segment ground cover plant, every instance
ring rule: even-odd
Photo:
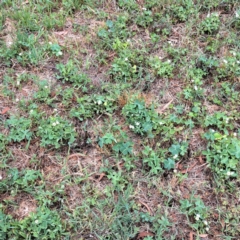
[[[191,240],[224,239],[239,240],[240,236],[239,224],[240,220],[240,69],[240,4],[238,0],[124,0],[112,1],[108,0],[56,1],[43,0],[29,1],[5,0],[0,2],[0,239],[58,239],[135,240],[187,239]]]

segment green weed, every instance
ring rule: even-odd
[[[72,125],[70,122],[58,116],[52,116],[48,119],[44,119],[40,122],[40,126],[38,127],[37,136],[39,136],[41,140],[41,145],[44,147],[50,146],[54,146],[55,148],[59,148],[63,145],[67,144],[69,147],[73,144],[75,140],[76,134]]]
[[[139,99],[135,99],[133,98],[130,102],[126,104],[122,110],[122,112],[125,117],[130,129],[136,133],[143,135],[147,134],[149,136],[153,136],[153,131],[157,129],[160,124],[161,121],[157,113],[154,108],[154,105],[149,106],[151,107],[146,107],[146,102],[145,104],[144,100]]]
[[[181,206],[180,205],[181,210],[185,213],[188,219],[191,223],[191,227],[200,232],[201,233],[207,233],[210,229],[209,224],[207,220],[209,216],[208,206],[207,208],[204,203],[200,198],[196,198],[193,196],[191,196],[190,200],[186,199],[184,200],[180,200]]]

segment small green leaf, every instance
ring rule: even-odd
[[[174,169],[175,165],[175,161],[173,159],[169,158],[166,160],[164,160],[164,168],[168,170]]]
[[[180,144],[173,144],[169,149],[169,150],[172,154],[173,155],[179,155],[180,151],[181,153],[181,148]]]

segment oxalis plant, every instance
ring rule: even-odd
[[[143,158],[143,163],[150,169],[150,173],[152,174],[156,174],[163,173],[164,169],[168,171],[174,169],[175,165],[175,161],[179,160],[182,157],[187,153],[188,146],[188,142],[184,142],[180,143],[176,143],[172,144],[168,150],[166,149],[162,149],[158,151],[159,152],[155,151],[151,148],[152,147],[146,146],[142,152]]]
[[[26,140],[30,141],[32,137],[31,127],[32,123],[31,120],[26,118],[20,117],[11,116],[6,122],[6,126],[10,129],[8,137],[8,141],[20,142],[24,140]]]
[[[0,209],[0,227],[1,231],[0,234],[0,238],[4,240],[11,239],[40,239],[42,240],[47,239],[60,239],[63,235],[67,236],[66,227],[62,221],[59,214],[54,210],[52,210],[46,207],[39,207],[35,213],[31,213],[30,216],[18,221],[14,219],[11,215],[6,215]]]
[[[46,120],[43,120],[38,128],[37,134],[41,139],[41,146],[45,147],[50,146],[52,146],[56,148],[60,148],[61,146],[66,144],[69,146],[71,146],[75,140],[76,134],[72,125],[70,122],[58,116],[53,116]]]
[[[191,227],[196,230],[200,233],[205,233],[209,231],[210,229],[207,219],[209,216],[209,209],[204,203],[201,199],[193,196],[191,196],[190,199],[179,200],[181,205],[180,207],[181,211],[185,214],[189,222]]]
[[[207,148],[203,153],[205,155],[210,168],[213,172],[215,176],[215,179],[219,181],[220,185],[226,185],[230,186],[233,184],[233,180],[239,178],[239,172],[238,167],[239,169],[240,151],[240,140],[236,136],[222,135],[221,133],[211,130],[205,134],[205,138],[209,140]]]
[[[133,99],[128,103],[126,104],[122,110],[122,113],[126,120],[129,125],[129,128],[134,132],[141,135],[148,135],[149,137],[153,137],[153,131],[157,129],[161,122],[157,112],[156,112],[153,103],[151,106],[147,107],[145,101],[142,99]]]

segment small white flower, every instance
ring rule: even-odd
[[[31,115],[33,113],[33,109],[31,109],[30,112]]]
[[[209,227],[206,227],[205,230],[208,231],[209,231]]]
[[[50,40],[49,45],[52,45],[52,42]]]
[[[195,85],[194,88],[197,92],[198,88],[197,85],[196,87]]]
[[[129,127],[130,129],[134,129],[134,126],[133,125],[129,125]]]
[[[35,220],[35,224],[38,224],[40,222],[37,220]]]
[[[45,89],[49,88],[47,87],[49,86],[44,86]]]
[[[191,81],[192,82],[194,82],[193,78]]]
[[[52,111],[57,112],[58,110],[56,108]]]
[[[62,51],[59,51],[58,54],[60,56],[63,54]]]
[[[159,124],[161,125],[165,124],[164,123],[160,121]]]
[[[138,126],[141,124],[138,122],[135,123],[137,127]]]
[[[19,102],[19,100],[20,99],[16,98],[16,102]]]
[[[158,58],[161,60],[163,57],[159,56]]]
[[[60,124],[58,123],[60,122],[56,121],[56,125]]]
[[[236,56],[236,52],[232,52],[233,56]]]
[[[107,102],[104,102],[104,106],[107,106]]]
[[[103,101],[99,100],[97,101],[98,105],[101,105],[103,103],[101,102]]]
[[[198,221],[199,220],[201,216],[198,214],[195,216],[196,221],[197,220]]]
[[[229,170],[227,173],[227,176],[230,176],[231,174],[231,172]]]
[[[125,58],[125,61],[128,61],[128,58]]]
[[[208,223],[206,220],[205,220],[203,221],[204,225],[206,225],[207,227]]]
[[[178,155],[177,154],[173,156],[174,159],[178,158]]]
[[[177,173],[177,169],[174,169],[173,172],[176,173]]]
[[[225,59],[223,59],[223,62],[226,64],[229,62]]]
[[[147,9],[143,7],[142,10],[146,11]]]
[[[227,117],[225,122],[228,124],[229,122],[229,117],[228,119]]]
[[[129,39],[127,39],[127,42],[131,42],[131,40]]]
[[[17,84],[18,87],[20,85],[20,81],[17,81],[16,85]]]
[[[239,14],[240,13],[236,12],[235,13],[236,18],[239,18]]]
[[[56,123],[54,122],[53,121],[52,126],[56,126]]]
[[[19,56],[22,56],[22,51],[20,54],[19,52]]]
[[[232,171],[231,173],[230,171],[230,175],[234,175],[236,173]]]
[[[235,138],[237,135],[237,133],[235,132],[233,134]]]
[[[171,63],[171,60],[169,59],[166,61],[169,63]]]
[[[237,64],[240,64],[240,61],[237,61]]]
[[[1,181],[3,177],[1,176],[3,175],[0,175],[0,179]]]

